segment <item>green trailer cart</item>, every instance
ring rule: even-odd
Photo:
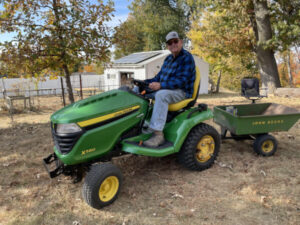
[[[253,147],[255,152],[264,156],[270,156],[274,154],[277,148],[277,142],[274,136],[273,136],[268,133],[272,132],[287,131],[297,122],[300,117],[300,111],[290,107],[272,103],[263,103],[259,104],[229,105],[218,106],[214,107],[214,122],[221,126],[221,139],[232,139],[237,140],[252,139],[254,140]],[[228,130],[231,134],[230,138],[226,136]]]

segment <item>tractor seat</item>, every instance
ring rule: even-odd
[[[200,82],[200,72],[196,65],[196,76],[195,78],[192,98],[185,99],[179,102],[173,104],[169,104],[168,111],[177,111],[183,108],[188,107],[192,107],[195,103],[198,97]]]
[[[247,97],[258,97],[259,95],[259,80],[256,78],[243,78],[241,82],[241,95]]]

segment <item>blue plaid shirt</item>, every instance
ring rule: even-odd
[[[186,98],[191,98],[193,94],[193,89],[195,78],[196,71],[195,68],[195,63],[192,55],[186,50],[182,49],[177,57],[174,58],[172,54],[166,57],[160,71],[154,78],[145,80],[146,83],[156,82],[160,82],[161,89],[182,89],[186,94]]]

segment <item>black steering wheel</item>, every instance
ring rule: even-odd
[[[152,93],[155,91],[153,90],[150,88],[149,89],[149,84],[144,81],[140,80],[133,79],[133,84],[139,87],[139,91],[141,95],[150,94],[148,93]]]

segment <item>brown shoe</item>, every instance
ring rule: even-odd
[[[144,142],[144,145],[148,147],[154,148],[157,147],[165,142],[164,135],[162,131],[155,131],[152,136],[151,138]]]

